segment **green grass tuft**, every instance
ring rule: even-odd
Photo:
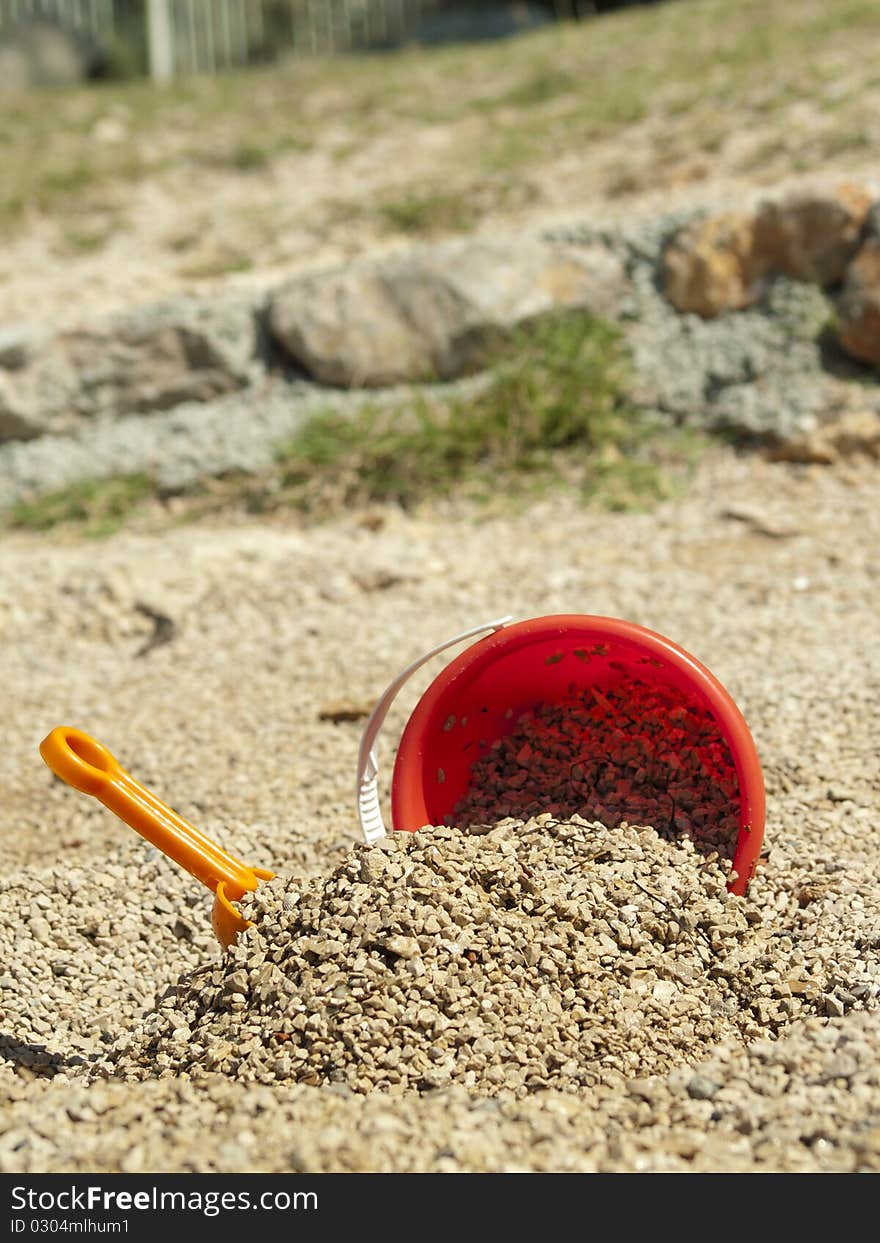
[[[540,489],[577,480],[588,495],[632,496],[640,500],[662,493],[661,469],[649,451],[656,429],[628,398],[629,365],[618,328],[583,312],[544,317],[514,332],[502,346],[488,385],[469,400],[432,401],[422,394],[405,409],[369,404],[352,417],[329,411],[315,416],[278,454],[280,473],[278,498],[307,511],[323,511],[347,506],[392,501],[411,508],[427,497],[459,491],[484,497],[508,487]]]
[[[378,216],[387,230],[417,236],[428,236],[433,234],[464,232],[473,228],[478,218],[479,214],[464,195],[440,192],[430,193],[412,193],[400,198],[387,201],[378,205]]]
[[[526,108],[536,106],[564,95],[572,94],[578,90],[578,80],[570,73],[552,65],[534,69],[526,79],[503,94],[491,103]]]
[[[22,501],[13,506],[6,518],[6,525],[13,529],[43,532],[62,527],[75,528],[79,534],[94,538],[107,536],[119,529],[138,507],[155,494],[155,482],[144,474],[135,474],[73,484],[30,501]]]

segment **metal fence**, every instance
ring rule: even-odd
[[[125,6],[120,4],[120,0],[0,0],[0,30],[28,18],[44,16],[59,20],[68,28],[96,35],[114,30],[117,10]]]
[[[168,0],[169,67],[165,77],[197,73],[214,73],[219,70],[247,64],[253,60],[265,57],[267,36],[266,7],[262,0],[213,0],[212,4],[201,0]],[[155,75],[156,51],[151,56]]]
[[[417,24],[424,11],[440,6],[431,0],[213,0],[169,0],[174,73],[208,72],[261,59],[272,59],[281,54],[306,55],[332,54],[400,43]]]
[[[396,45],[405,40],[424,14],[443,8],[450,0],[0,0],[0,30],[42,16],[96,40],[119,35],[139,41],[146,48],[155,76],[167,77],[193,73],[209,73],[283,55],[321,55]]]

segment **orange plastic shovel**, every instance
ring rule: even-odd
[[[126,823],[209,888],[215,895],[212,917],[213,930],[222,947],[227,948],[250,923],[231,904],[248,892],[256,889],[260,881],[272,879],[274,872],[249,867],[224,851],[161,801],[126,772],[106,747],[85,732],[71,727],[56,727],[40,744],[40,754],[54,773],[71,786],[98,799]]]

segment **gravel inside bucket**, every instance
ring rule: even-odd
[[[625,822],[651,825],[670,839],[685,836],[732,859],[739,829],[738,781],[730,751],[710,711],[690,700],[678,689],[625,677],[613,685],[574,690],[557,702],[542,704],[518,718],[515,730],[492,743],[487,753],[472,765],[469,788],[449,821],[465,825],[546,812],[558,816],[577,815],[612,826]],[[587,651],[574,653],[588,661]]]

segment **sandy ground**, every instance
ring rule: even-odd
[[[624,617],[660,631],[692,652],[720,678],[746,714],[761,756],[768,790],[766,875],[775,865],[841,868],[862,896],[876,891],[880,653],[875,636],[879,565],[875,466],[853,462],[834,468],[802,468],[718,450],[703,462],[687,492],[649,514],[606,514],[563,496],[493,512],[446,503],[412,515],[381,509],[305,532],[280,520],[194,525],[155,535],[124,533],[102,543],[57,542],[32,536],[7,537],[0,549],[0,671],[5,693],[5,744],[0,755],[0,828],[4,845],[4,955],[15,957],[17,931],[52,908],[46,946],[35,945],[30,986],[9,956],[0,965],[0,1090],[8,1100],[0,1117],[0,1169],[153,1169],[412,1168],[406,1129],[430,1128],[444,1108],[418,1098],[405,1105],[399,1131],[362,1150],[348,1140],[386,1107],[371,1096],[360,1111],[333,1095],[278,1095],[278,1126],[265,1126],[266,1088],[236,1099],[249,1139],[228,1149],[210,1122],[230,1106],[222,1080],[201,1091],[170,1079],[133,1086],[79,1083],[76,1066],[46,1068],[38,1049],[89,1053],[104,1029],[133,1031],[154,990],[217,954],[208,929],[210,899],[160,861],[149,874],[167,898],[157,907],[129,886],[143,855],[135,837],[106,810],[52,778],[36,749],[55,724],[77,725],[101,738],[130,770],[185,815],[256,864],[297,872],[325,871],[359,838],[352,790],[361,723],[321,720],[321,710],[341,701],[364,713],[401,666],[448,635],[509,611],[518,618],[566,611]],[[793,1140],[793,1158],[768,1157],[788,1168],[875,1168],[880,1096],[876,1085],[851,1099],[857,1116],[822,1148]],[[528,1162],[529,1141],[553,1114],[534,1102],[475,1154],[465,1142],[422,1146],[419,1168],[507,1168]],[[86,982],[58,968],[38,1003],[42,966],[74,948],[94,882],[95,920],[109,920],[112,954],[98,955]],[[573,1102],[571,1140],[543,1149],[533,1168],[591,1168]],[[396,741],[419,692],[441,666],[433,661],[391,713],[383,756],[387,778]],[[822,1023],[871,1037],[879,980],[868,980],[856,1014],[830,1014]],[[152,941],[137,960],[137,981],[123,997],[112,958],[129,963],[142,905],[148,907]],[[193,1140],[188,1147],[148,1129],[146,1118],[160,1099]],[[707,1156],[708,1168],[752,1168],[756,1152],[722,1146]],[[153,628],[145,607],[173,619],[172,641],[143,652]],[[618,1148],[598,1168],[646,1168]],[[186,908],[188,935],[170,935],[176,904]],[[647,1146],[657,1161],[665,1143],[662,1126]],[[28,892],[40,892],[39,912],[28,908]]]

